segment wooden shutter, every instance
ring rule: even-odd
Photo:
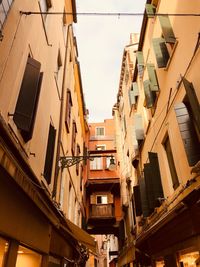
[[[148,63],[147,65],[147,69],[150,83],[151,91],[158,91],[159,89],[159,87],[156,73],[154,64],[152,64]]]
[[[122,219],[119,224],[119,240],[121,244],[123,244],[125,239],[125,229],[124,220]]]
[[[129,100],[130,106],[134,105],[136,103],[135,94],[134,96],[134,91],[133,90],[129,90]]]
[[[149,18],[153,18],[155,14],[155,6],[154,6],[151,4],[146,4],[145,7],[146,13],[148,17]]]
[[[75,150],[76,140],[76,136],[77,130],[75,120],[73,123],[72,132],[72,137],[71,146],[71,150],[73,157],[75,154]]]
[[[137,82],[133,82],[132,85],[133,90],[134,94],[134,96],[139,96],[139,90]]]
[[[139,65],[143,65],[144,67],[144,61],[143,52],[142,51],[138,51],[136,52],[137,64]]]
[[[144,89],[145,98],[146,102],[146,107],[149,108],[153,107],[156,97],[156,93],[151,91],[151,85],[149,80],[145,80],[143,83]]]
[[[137,185],[133,187],[134,197],[135,208],[136,216],[141,216],[142,214],[142,207],[141,202],[140,189],[139,185]]]
[[[114,202],[113,198],[113,194],[109,193],[111,194],[108,194],[108,204],[113,204]]]
[[[143,119],[141,114],[134,114],[134,124],[136,139],[139,140],[143,140],[144,138],[144,132]]]
[[[148,217],[150,213],[149,206],[148,202],[146,189],[145,180],[144,178],[140,177],[139,179],[139,183],[140,193],[141,199],[142,213],[144,217]]]
[[[200,105],[198,99],[196,95],[195,90],[192,83],[190,82],[185,78],[183,78],[183,82],[186,92],[188,98],[192,111],[193,117],[199,133],[200,133]]]
[[[155,55],[157,63],[158,68],[161,68],[166,67],[169,59],[169,53],[166,46],[165,39],[161,38],[153,38],[152,42]]]
[[[69,133],[70,125],[71,113],[72,101],[71,97],[71,93],[68,89],[67,91],[66,104],[65,122],[66,128],[68,133]]]
[[[186,153],[189,165],[189,166],[193,166],[199,161],[200,157],[200,148],[199,141],[197,138],[194,126],[191,120],[187,109],[184,103],[180,103],[175,105],[175,111],[180,131],[182,139]]]
[[[144,164],[144,176],[146,188],[146,190],[148,202],[150,213],[152,213],[154,209],[155,205],[154,206],[155,201],[154,197],[153,182],[152,176],[150,163],[146,163],[148,164]]]
[[[90,204],[96,204],[96,195],[90,195]]]
[[[40,90],[43,75],[41,73],[40,75],[40,70],[41,64],[37,61],[32,58],[29,57],[27,61],[26,68],[24,74],[20,91],[17,101],[17,102],[14,114],[13,119],[18,129],[22,130],[22,135],[25,141],[31,140],[37,107],[37,106]]]
[[[149,159],[151,170],[152,180],[153,184],[154,198],[154,206],[156,207],[160,206],[161,203],[158,200],[158,198],[163,198],[163,189],[161,179],[159,164],[158,159],[157,153],[149,152]]]
[[[50,123],[49,132],[47,145],[46,154],[45,162],[44,173],[44,177],[46,180],[49,185],[51,181],[52,168],[53,164],[54,150],[55,144],[56,130]]]
[[[176,39],[170,22],[168,15],[161,15],[163,16],[159,16],[159,19],[162,30],[163,35],[166,42],[167,43],[175,43],[176,41]]]

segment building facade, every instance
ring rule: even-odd
[[[126,149],[122,154],[127,160],[127,164],[131,170],[131,180],[130,185],[132,192],[132,202],[135,219],[133,225],[135,225],[133,242],[135,249],[135,254],[133,262],[137,266],[199,266],[200,246],[200,221],[199,192],[200,188],[199,171],[200,150],[199,127],[200,110],[199,103],[200,96],[198,72],[199,58],[199,17],[194,16],[200,7],[198,2],[185,1],[181,2],[177,1],[170,2],[163,0],[147,1],[138,47],[136,54],[132,79],[133,86],[123,92],[118,98],[113,110],[116,121],[124,115],[119,106],[129,106],[129,114],[125,114],[125,121],[130,122],[128,128],[133,128],[133,132],[127,130],[127,138],[134,139],[127,149],[134,148],[135,152],[131,153]],[[116,133],[120,132],[121,123],[117,123],[118,127]],[[134,95],[132,99],[128,100],[128,95]]]
[[[84,210],[81,203],[83,194],[82,179],[82,164],[78,162],[70,168],[66,168],[66,157],[80,155],[83,151],[85,134],[87,129],[79,63],[76,42],[73,32],[73,24],[76,20],[76,1],[67,1],[42,0],[38,1],[2,0],[0,4],[0,96],[0,178],[0,203],[0,266],[67,266],[84,265],[88,255],[88,249],[95,249],[95,243],[93,238],[81,229]],[[56,15],[52,15],[51,12],[60,12]]]

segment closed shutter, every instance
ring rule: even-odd
[[[166,67],[169,59],[169,53],[166,46],[165,39],[161,38],[153,38],[152,42],[155,55],[158,68],[161,68]]]
[[[144,176],[146,188],[147,197],[150,211],[151,214],[153,211],[155,206],[154,203],[155,203],[154,194],[153,181],[152,176],[150,163],[146,163],[148,164],[144,164]]]
[[[175,111],[180,131],[182,139],[186,153],[189,165],[189,166],[193,166],[199,161],[200,157],[200,147],[198,138],[197,138],[194,126],[191,120],[187,109],[184,103],[180,103],[176,105],[175,106]]]
[[[163,189],[161,179],[159,164],[158,159],[157,153],[149,152],[149,158],[151,169],[152,179],[153,183],[154,199],[154,203],[155,207],[161,206],[159,205],[161,204],[158,200],[158,198],[163,198]]]
[[[147,64],[147,69],[150,83],[151,91],[158,91],[159,89],[159,87],[156,73],[154,64],[149,64],[151,63]]]
[[[136,216],[141,216],[142,214],[141,198],[140,193],[140,189],[139,185],[137,185],[133,187],[134,197],[135,208]]]
[[[40,70],[41,64],[37,61],[32,58],[29,57],[27,61],[26,69],[25,70],[22,83],[15,110],[14,114],[13,119],[18,129],[22,130],[22,135],[25,141],[31,140],[37,107],[37,106],[40,90],[42,79],[42,74],[40,74]]]
[[[155,14],[155,6],[154,6],[151,4],[146,4],[145,7],[146,13],[148,17],[149,18],[153,18]]]
[[[145,96],[146,103],[146,107],[149,108],[153,107],[156,97],[156,93],[151,91],[151,85],[149,80],[145,80],[143,83]]]
[[[121,246],[124,242],[125,238],[125,229],[124,220],[122,219],[119,224],[119,239]]]
[[[135,132],[136,140],[143,140],[144,138],[144,132],[143,119],[141,114],[134,114],[134,124]]]
[[[133,90],[129,90],[129,100],[130,106],[134,105],[136,102],[134,92]]]
[[[49,185],[51,181],[52,168],[53,164],[54,150],[55,144],[56,130],[50,123],[49,132],[47,146],[45,162],[44,173],[44,177],[46,180]]]
[[[188,99],[189,100],[193,115],[193,117],[199,133],[200,133],[200,105],[198,99],[196,95],[195,90],[192,83],[190,82],[185,78],[183,78],[183,82],[186,92]]]
[[[139,183],[140,193],[141,199],[142,213],[144,217],[148,217],[150,213],[148,201],[147,196],[145,181],[145,179],[141,177],[140,179],[139,177]]]
[[[159,16],[159,19],[162,30],[163,35],[166,42],[167,43],[175,43],[176,41],[176,39],[170,22],[168,15],[161,15],[163,16]]]
[[[90,195],[90,204],[96,204],[96,195]]]
[[[114,200],[113,199],[113,194],[109,194],[108,197],[108,204],[113,204]]]

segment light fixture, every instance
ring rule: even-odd
[[[82,161],[91,160],[91,161],[95,159],[93,158],[110,158],[110,162],[108,170],[109,169],[111,171],[115,170],[116,166],[115,162],[114,157],[113,155],[88,155],[84,156],[64,156],[60,157],[59,164],[59,165],[62,169],[71,167],[72,166],[77,164]]]

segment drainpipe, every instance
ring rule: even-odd
[[[72,26],[72,24],[69,24],[67,29],[66,48],[65,53],[64,66],[62,84],[61,99],[60,112],[59,125],[58,134],[58,138],[56,156],[56,163],[54,177],[54,182],[52,196],[54,199],[56,196],[57,186],[59,171],[59,160],[60,156],[61,140],[62,127],[63,119],[63,114],[64,96],[65,86],[66,76],[67,60],[68,50],[68,46],[69,30]]]

